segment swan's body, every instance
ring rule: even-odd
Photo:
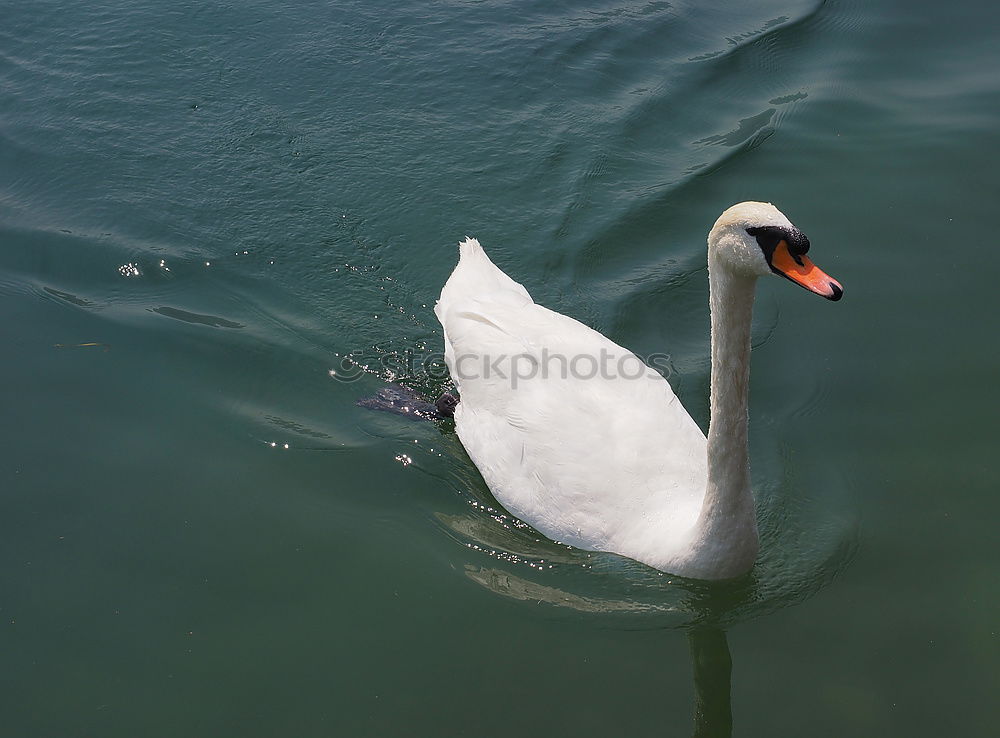
[[[747,392],[752,304],[756,277],[776,269],[770,256],[789,252],[788,240],[801,236],[780,212],[765,203],[744,203],[725,211],[709,236],[709,265],[712,319],[712,417],[708,439],[684,409],[666,380],[626,349],[579,322],[534,303],[525,289],[496,267],[474,238],[460,244],[460,261],[434,309],[444,329],[446,362],[462,398],[454,412],[457,434],[498,501],[509,511],[551,538],[585,549],[614,552],[682,576],[712,579],[732,577],[750,570],[758,551],[758,540],[747,453]],[[746,233],[747,228],[790,234],[767,254],[767,243]],[[825,292],[808,283],[804,286],[838,300],[840,285]],[[781,272],[804,285],[808,279]]]

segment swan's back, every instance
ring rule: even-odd
[[[534,303],[526,290],[494,265],[474,238],[460,244],[460,260],[434,309],[444,329],[446,362],[461,395],[455,416],[457,434],[495,496],[505,508],[551,538],[591,550],[611,551],[657,566],[663,563],[695,523],[705,491],[706,439],[662,377],[627,350],[579,322]]]

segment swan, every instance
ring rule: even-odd
[[[711,416],[707,438],[676,397],[667,380],[628,350],[576,320],[534,303],[526,289],[494,265],[476,239],[468,237],[459,244],[460,258],[433,309],[443,328],[445,361],[460,398],[453,414],[457,435],[496,499],[507,511],[550,538],[586,550],[615,553],[682,577],[713,580],[737,577],[751,570],[760,547],[749,472],[747,411],[752,308],[757,277],[776,274],[832,301],[841,299],[843,288],[808,259],[809,240],[773,204],[745,201],[726,209],[708,234],[709,299],[711,312]]]

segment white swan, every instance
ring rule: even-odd
[[[833,301],[844,294],[841,286],[805,257],[810,241],[777,209],[768,203],[746,202],[731,207],[718,218],[708,237],[711,326],[711,418],[708,439],[681,405],[665,379],[627,350],[579,322],[534,303],[526,290],[495,266],[474,238],[460,243],[460,260],[434,309],[444,329],[446,363],[461,396],[454,414],[457,434],[497,500],[510,512],[549,537],[583,549],[614,552],[668,572],[692,578],[721,579],[741,575],[752,567],[759,547],[748,460],[747,411],[752,306],[757,277],[777,273]]]

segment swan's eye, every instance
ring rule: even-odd
[[[809,239],[798,229],[793,228],[788,230],[787,240],[790,253],[796,256],[800,256],[805,254],[809,251],[810,245]]]

